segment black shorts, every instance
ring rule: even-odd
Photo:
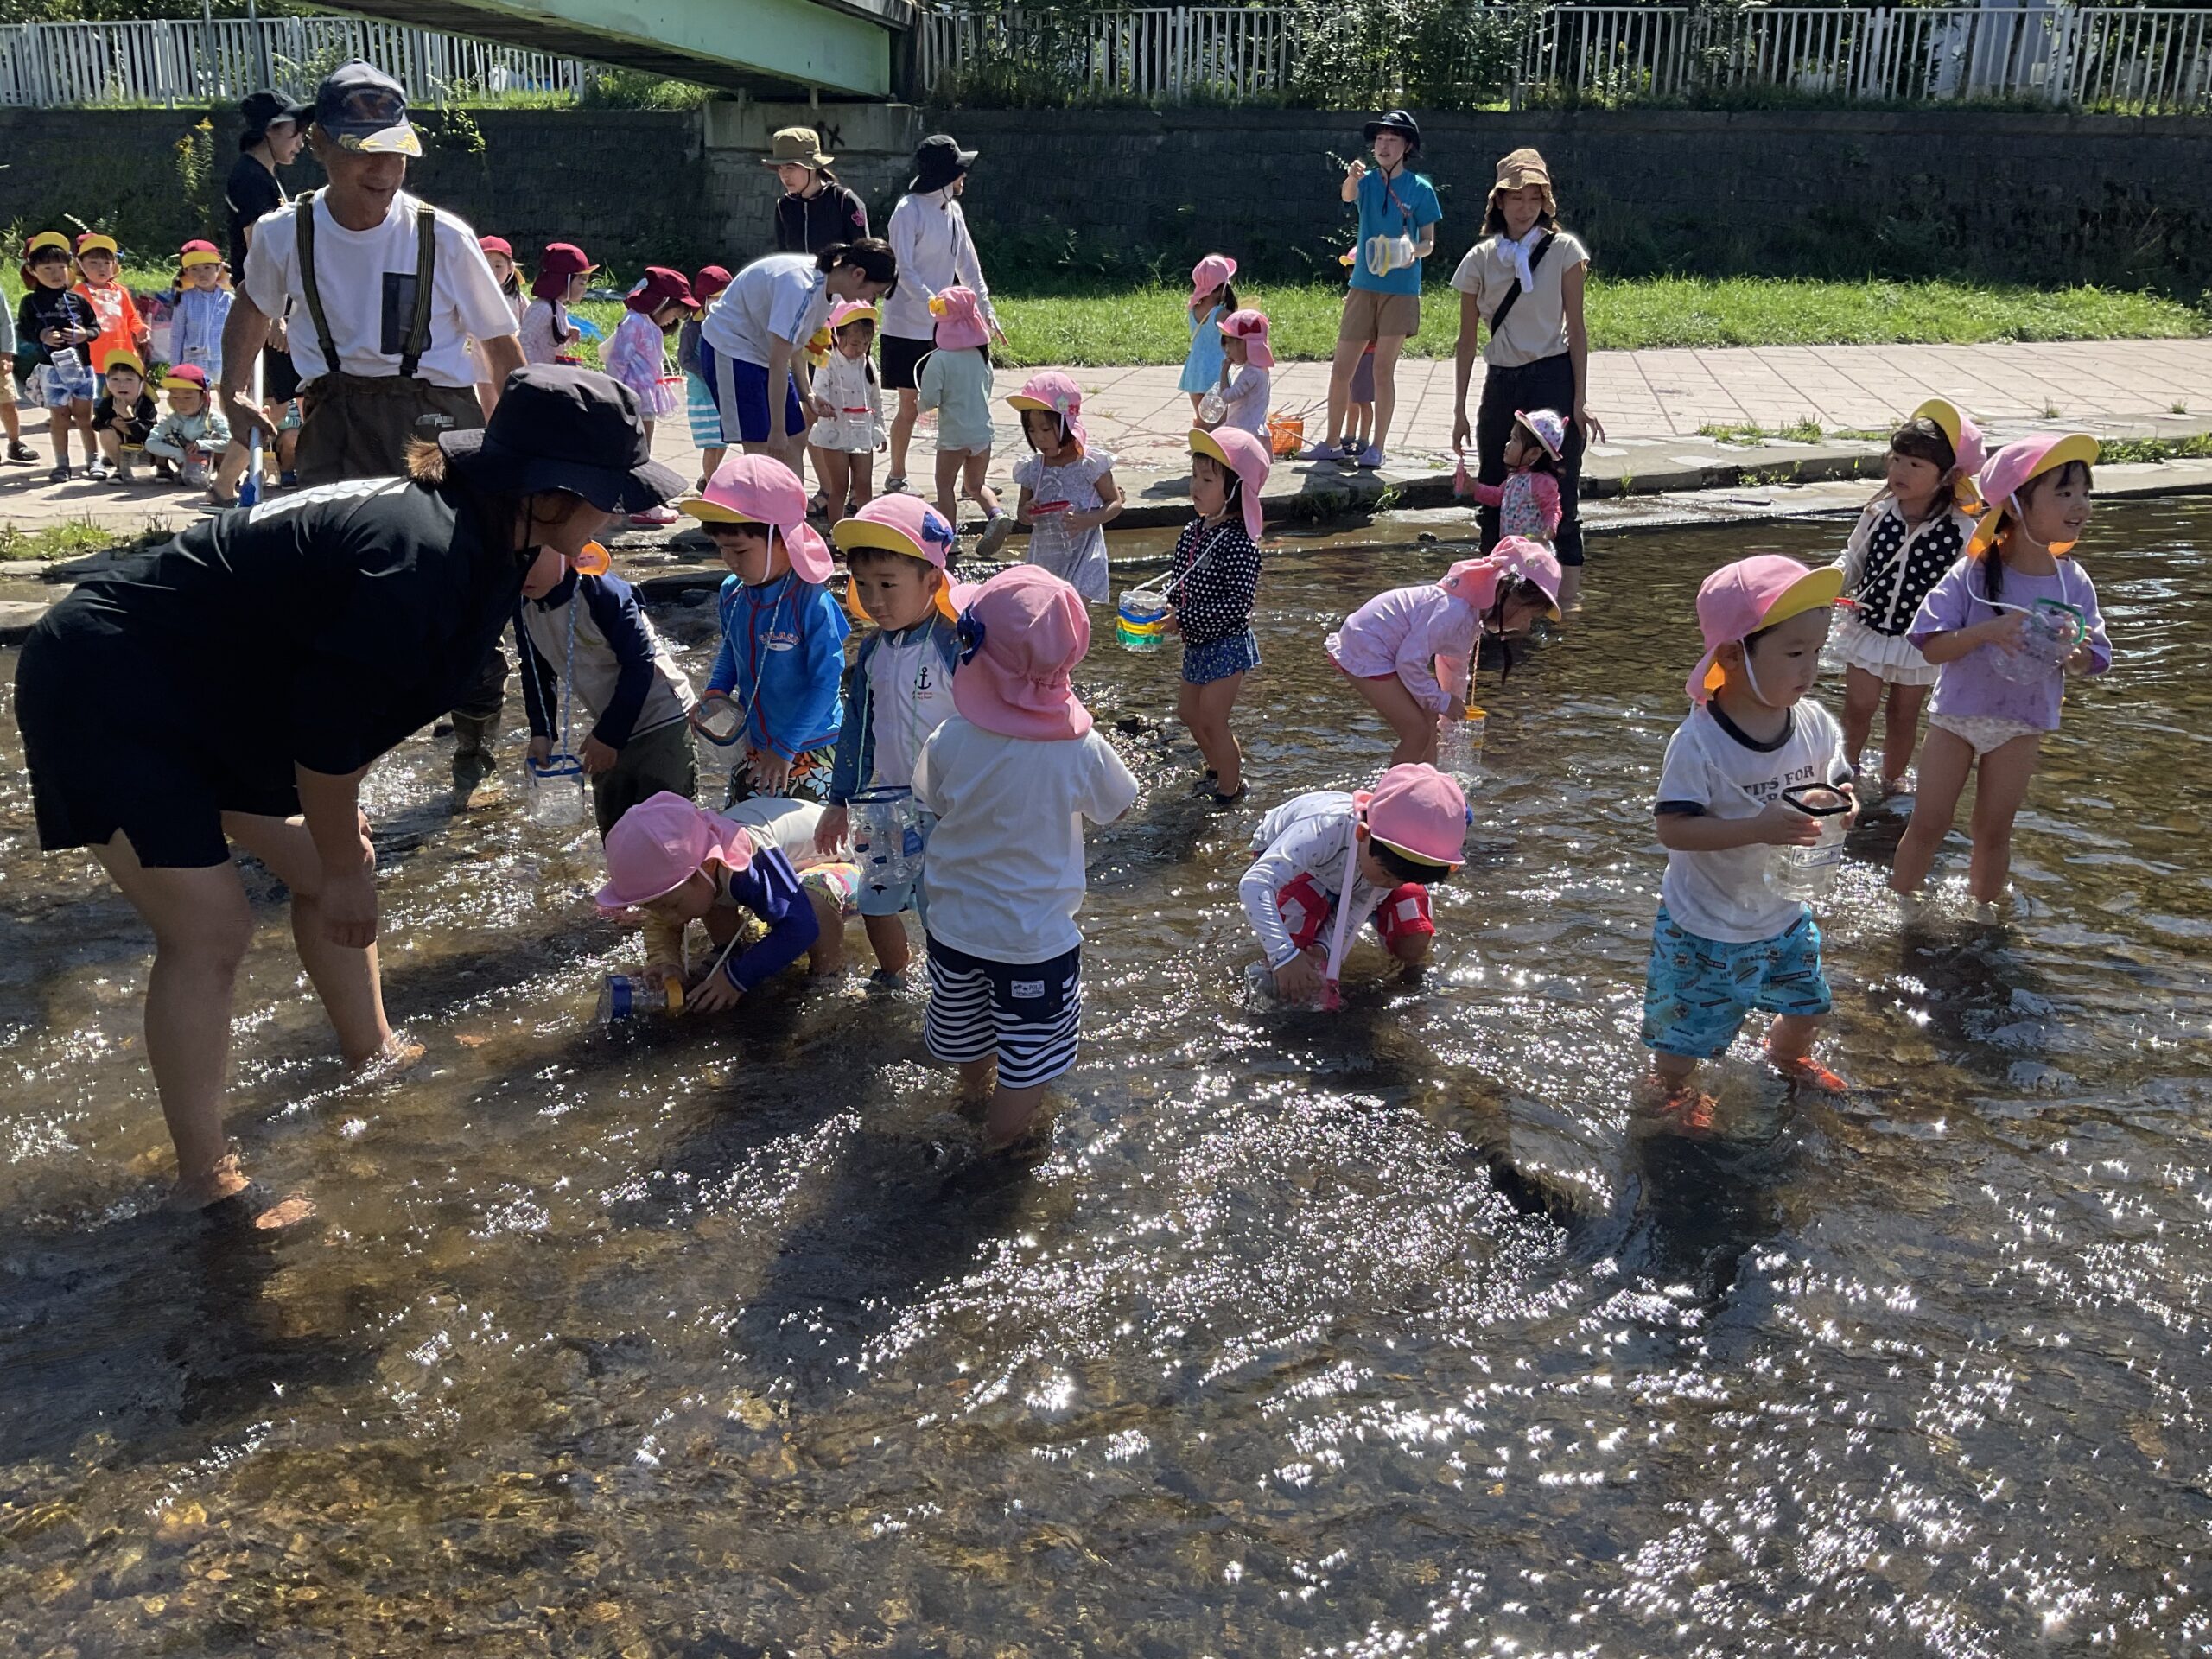
[[[184,700],[149,672],[143,650],[113,632],[53,624],[59,607],[26,638],[16,672],[16,713],[23,740],[40,844],[44,851],[105,847],[120,830],[146,868],[209,868],[229,862],[232,854],[220,822],[224,810],[288,817],[301,810],[288,765],[283,775],[242,777],[201,741],[188,721],[164,721],[162,711],[179,709]]]
[[[880,370],[883,387],[895,391],[910,391],[918,389],[918,375],[923,361],[936,350],[933,340],[909,339],[886,334],[880,337]]]
[[[264,395],[265,402],[282,404],[297,397],[302,381],[289,353],[264,348],[262,358]]]

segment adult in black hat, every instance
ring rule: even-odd
[[[885,487],[889,493],[906,490],[908,451],[918,413],[918,381],[920,365],[934,348],[934,321],[927,307],[938,292],[961,283],[977,294],[983,318],[994,334],[1002,340],[978,255],[959,203],[978,152],[963,149],[950,134],[928,136],[917,149],[914,177],[887,223],[885,235],[898,259],[900,283],[882,303],[880,321],[882,384],[899,394],[889,439],[889,471]]]
[[[1433,251],[1442,208],[1430,180],[1411,169],[1422,144],[1419,125],[1407,111],[1395,109],[1363,128],[1376,165],[1353,161],[1344,171],[1340,200],[1358,207],[1358,228],[1351,255],[1349,289],[1332,360],[1326,432],[1302,454],[1304,459],[1374,468],[1384,466],[1395,399],[1395,370],[1405,341],[1419,331],[1422,262]],[[1347,437],[1351,386],[1363,357],[1371,347],[1373,353],[1375,422],[1371,440],[1363,449]]]
[[[601,373],[549,365],[515,373],[486,428],[412,446],[405,475],[214,516],[161,547],[84,580],[33,629],[21,652],[15,696],[43,849],[90,849],[156,935],[145,1008],[146,1049],[178,1158],[175,1202],[240,1225],[283,1225],[304,1213],[303,1199],[271,1205],[248,1183],[226,1140],[222,1120],[235,980],[255,931],[233,853],[252,854],[289,888],[295,945],[353,1066],[371,1065],[393,1047],[378,977],[374,855],[357,791],[375,760],[454,705],[512,615],[527,572],[557,569],[620,515],[659,505],[682,492],[683,479],[652,461],[635,394]]]
[[[249,94],[238,105],[245,124],[238,139],[240,155],[225,181],[227,224],[227,260],[234,279],[241,279],[257,222],[284,204],[285,195],[278,169],[293,163],[304,143],[311,107],[266,89]],[[283,319],[273,320],[260,360],[259,402],[283,405],[296,396],[300,379],[289,356]],[[242,473],[246,448],[243,433],[232,448],[236,459],[235,470]]]

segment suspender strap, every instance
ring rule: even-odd
[[[435,271],[435,209],[426,203],[417,208],[417,267],[414,310],[398,369],[401,378],[415,378],[421,357],[429,347],[430,315]]]
[[[315,327],[326,374],[340,371],[339,351],[328,325],[320,294],[315,264],[315,213],[322,192],[304,193],[296,202],[296,242],[304,302]]]

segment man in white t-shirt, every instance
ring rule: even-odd
[[[404,193],[407,158],[422,153],[400,86],[369,64],[353,61],[337,68],[318,88],[309,143],[330,178],[327,188],[273,212],[257,223],[225,337],[224,401],[235,434],[274,435],[265,415],[251,403],[248,370],[274,318],[293,305],[290,349],[305,387],[305,414],[296,467],[303,485],[400,474],[408,441],[483,424],[467,340],[479,340],[494,389],[523,362],[514,317],[468,225]]]
[[[237,440],[273,445],[276,432],[252,396],[252,370],[275,319],[291,312],[289,350],[302,384],[303,417],[294,464],[300,483],[308,486],[403,474],[408,442],[483,426],[488,409],[475,389],[481,377],[496,391],[524,362],[515,318],[469,226],[404,193],[407,158],[422,154],[402,87],[367,62],[342,64],[318,86],[309,143],[330,180],[326,188],[271,212],[254,226],[242,282],[224,333],[222,397]],[[477,686],[455,712],[455,790],[462,799],[492,771],[490,744],[499,726],[507,669],[504,654],[495,645]],[[473,336],[482,352],[483,376],[467,349]]]

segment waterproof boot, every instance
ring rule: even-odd
[[[501,727],[501,713],[481,715],[454,711],[452,716],[456,741],[453,762],[453,780],[456,810],[470,806],[480,787],[497,770],[492,746]]]

